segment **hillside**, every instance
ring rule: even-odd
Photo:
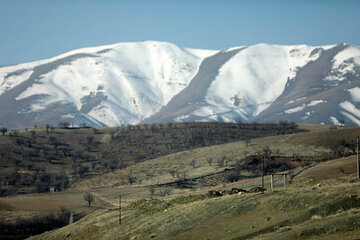
[[[122,168],[151,159],[186,150],[202,147],[267,136],[295,133],[300,131],[295,124],[286,123],[278,124],[253,124],[231,123],[181,123],[171,124],[161,124],[143,125],[96,129],[87,128],[69,129],[64,128],[32,129],[21,131],[12,131],[5,135],[0,137],[0,192],[2,196],[23,193],[48,192],[51,187],[62,190],[79,181],[107,172]]]
[[[344,173],[340,176],[332,177],[329,171],[328,180],[313,180],[310,176],[285,187],[278,187],[271,191],[267,191],[263,194],[259,193],[247,193],[215,197],[205,194],[200,195],[195,193],[187,197],[172,197],[165,199],[150,199],[133,202],[122,209],[122,222],[119,226],[118,217],[119,212],[118,208],[97,211],[85,217],[78,222],[69,226],[33,237],[30,239],[77,239],[81,238],[92,239],[102,238],[111,239],[130,239],[136,237],[136,239],[340,239],[355,239],[360,233],[360,216],[359,181],[353,180],[355,174],[352,168],[350,175]],[[303,176],[313,170],[311,168],[302,172]],[[327,167],[325,164],[321,169],[326,171]],[[238,185],[242,185],[240,181]]]
[[[257,219],[258,213],[264,207],[266,213],[279,214],[276,221],[259,227],[248,226],[230,235],[230,239],[249,234],[256,236],[264,232],[275,234],[274,229],[282,229],[283,221],[294,221],[298,224],[308,224],[307,208],[283,210],[277,213],[279,209],[272,210],[265,206],[273,206],[273,201],[279,201],[286,206],[298,200],[300,192],[307,192],[312,200],[309,204],[321,208],[313,194],[314,186],[320,181],[325,187],[320,196],[331,205],[333,200],[340,198],[335,193],[336,189],[343,188],[347,191],[356,191],[357,183],[352,181],[354,174],[354,155],[344,159],[325,161],[341,155],[347,156],[353,154],[353,136],[360,133],[360,129],[345,127],[338,128],[322,125],[300,125],[297,134],[282,134],[273,136],[253,138],[224,144],[194,148],[135,163],[131,163],[124,168],[107,171],[99,169],[85,173],[74,182],[65,191],[45,194],[28,194],[0,198],[0,218],[4,229],[15,226],[14,234],[21,232],[24,225],[10,225],[24,220],[35,221],[37,216],[47,216],[47,214],[62,214],[61,208],[81,215],[90,214],[78,222],[51,233],[47,233],[42,237],[60,239],[66,234],[76,239],[89,237],[88,233],[93,232],[94,238],[101,236],[106,230],[109,237],[117,235],[127,238],[134,233],[141,239],[149,234],[149,229],[155,229],[150,233],[159,239],[167,239],[170,235],[174,237],[181,233],[175,229],[182,228],[187,229],[182,235],[178,235],[179,239],[189,236],[198,236],[196,226],[206,229],[205,224],[222,232],[221,227],[232,226],[236,229],[239,225],[234,223],[243,220],[243,206],[249,206],[246,216],[255,216],[248,224],[258,224],[261,219]],[[252,193],[241,195],[211,198],[215,193],[207,196],[208,191],[220,191],[233,188],[250,190],[261,186],[261,161],[264,151],[271,153],[265,163],[265,189],[270,187],[270,178],[268,174],[284,172],[288,173],[288,182],[292,184],[285,188],[279,189],[283,184],[282,176],[274,177],[276,190],[272,192],[266,191],[265,196]],[[94,132],[94,129],[54,129],[64,139],[78,141],[77,136],[80,132],[85,133]],[[116,227],[116,216],[119,199],[120,194],[124,208],[125,228]],[[103,139],[111,139],[110,129],[96,129],[95,140],[100,139],[95,149],[100,149],[102,142],[109,143]],[[82,195],[87,192],[91,192],[96,200],[89,208]],[[149,223],[152,213],[162,221],[166,221],[168,225],[160,226],[161,222],[153,221]],[[231,124],[218,124],[218,128],[224,135]],[[171,132],[180,134],[187,129],[178,124]],[[50,171],[65,169],[66,165],[56,168],[51,163],[46,165]],[[229,209],[236,209],[235,222],[228,217]],[[140,132],[133,132],[137,137],[145,132],[146,126],[137,126]],[[297,213],[306,214],[305,221],[293,218]],[[257,124],[255,128],[271,130],[274,125],[262,126]],[[220,225],[220,229],[211,225],[218,220],[224,221],[224,225]],[[247,125],[250,134],[255,134],[254,125]],[[165,206],[172,219],[167,219],[163,212]],[[196,128],[191,130],[200,129],[207,124],[195,124]],[[133,230],[132,220],[141,223]],[[89,231],[89,226],[102,226]],[[46,129],[37,129],[46,135]],[[272,225],[270,230],[261,228]],[[290,196],[282,200],[286,193]],[[328,212],[322,217],[327,219]],[[340,228],[341,233],[348,231]],[[185,220],[189,225],[183,226]],[[2,188],[11,186],[1,185]],[[235,206],[228,203],[235,202]],[[184,219],[180,216],[189,216]],[[303,195],[306,200],[308,195]],[[38,132],[36,136],[42,136]],[[192,214],[199,216],[194,218]],[[102,224],[109,226],[104,228]],[[328,193],[334,191],[333,195]]]

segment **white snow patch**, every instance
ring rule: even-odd
[[[298,112],[303,110],[303,108],[304,110],[306,106],[305,104],[301,104],[303,105],[294,108],[288,109],[284,111],[286,114],[290,114]]]
[[[332,116],[331,118],[330,116],[330,121],[331,121],[333,125],[340,125],[338,126],[342,125],[339,120]]]
[[[345,110],[349,112],[355,116],[359,118],[360,118],[360,110],[356,108],[356,106],[350,102],[346,101],[339,104],[339,106]]]
[[[350,74],[350,73],[354,74],[355,72],[354,67],[360,65],[360,47],[350,46],[337,54],[332,61],[333,63],[332,69],[330,73],[324,80],[331,81],[342,81],[346,79],[346,74]]]
[[[3,71],[2,72],[0,68],[0,95],[10,89],[17,86],[28,79],[30,79],[29,78],[33,72],[33,70],[26,70],[20,74],[19,75],[15,75],[15,74],[6,78],[5,78],[8,73],[9,72]]]
[[[287,103],[286,104],[286,105],[289,104],[295,103],[300,101],[306,99],[306,97],[302,97],[300,98],[296,98],[298,99],[291,100]]]
[[[180,122],[185,120],[189,118],[191,116],[187,115],[181,115],[176,118],[175,119],[176,122]]]
[[[351,121],[357,125],[360,126],[360,120],[355,117],[349,113],[347,112],[341,111],[341,113]]]
[[[303,45],[299,45],[295,46],[287,46],[288,58],[289,72],[288,79],[294,79],[299,68],[301,68],[311,61],[315,61],[319,57],[322,50],[321,49],[325,50],[331,47],[331,46],[318,47]],[[319,48],[318,52],[314,54],[310,54],[317,48]]]
[[[325,103],[328,101],[320,100],[313,100],[315,101],[311,101],[309,104],[305,105],[309,107],[310,106],[314,106],[321,103]]]
[[[74,118],[77,116],[74,114],[65,114],[67,115],[63,115],[62,118]]]
[[[351,97],[354,102],[360,102],[360,88],[358,87],[354,87],[356,88],[348,89],[348,90],[350,93]]]

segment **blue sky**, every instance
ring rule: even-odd
[[[7,65],[46,58],[78,48],[108,44],[119,42],[153,40],[172,42],[183,47],[210,49],[221,49],[236,46],[260,43],[283,44],[301,44],[316,45],[335,44],[345,42],[349,44],[360,46],[360,1],[354,0],[330,1],[303,0],[299,1],[287,0],[261,0],[245,1],[233,0],[116,0],[0,0],[0,65]]]

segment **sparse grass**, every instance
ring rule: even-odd
[[[344,183],[334,180],[330,182],[326,182],[324,187],[314,189],[308,186],[292,185],[262,194],[254,193],[226,196],[215,198],[205,198],[201,196],[183,197],[173,199],[168,202],[161,200],[143,200],[129,205],[129,207],[124,209],[122,225],[118,226],[118,212],[101,210],[91,214],[72,226],[67,227],[35,237],[34,239],[62,239],[67,233],[76,238],[80,236],[83,238],[94,239],[98,237],[128,239],[133,236],[143,240],[151,237],[155,239],[247,239],[251,238],[268,239],[317,239],[325,236],[330,237],[341,233],[347,240],[346,233],[351,232],[360,232],[360,200],[356,197],[349,195],[360,194],[360,183]]]
[[[53,239],[76,238],[96,239],[100,238],[111,239],[130,239],[133,235],[140,239],[247,239],[251,238],[272,239],[293,239],[300,238],[318,239],[342,234],[351,237],[346,223],[339,230],[327,228],[327,224],[334,222],[334,216],[340,216],[344,223],[355,216],[355,222],[360,214],[358,197],[349,199],[349,195],[360,194],[360,182],[351,180],[353,172],[353,156],[346,159],[322,163],[318,167],[308,166],[291,170],[292,174],[299,174],[290,186],[282,187],[282,178],[276,178],[277,189],[263,193],[250,193],[209,199],[204,194],[209,190],[236,187],[247,189],[260,186],[262,178],[245,179],[238,182],[221,185],[219,181],[211,187],[196,182],[189,188],[171,187],[171,196],[160,197],[159,192],[169,187],[169,183],[179,180],[178,176],[173,177],[169,170],[186,173],[186,178],[191,179],[222,172],[227,168],[232,168],[235,162],[243,159],[245,154],[251,155],[268,147],[280,157],[307,156],[321,159],[325,156],[330,156],[332,152],[327,146],[311,145],[311,141],[306,141],[306,136],[317,136],[312,133],[302,133],[303,135],[294,142],[294,136],[288,135],[251,139],[249,146],[243,141],[188,150],[149,160],[132,166],[79,181],[62,196],[80,193],[80,203],[86,206],[86,202],[82,200],[82,192],[90,189],[98,201],[98,209],[75,224],[34,237],[34,239]],[[123,204],[123,224],[118,226],[118,198],[121,193]],[[0,199],[0,206],[17,209],[26,202],[11,203]],[[130,185],[126,179],[128,173],[143,181]],[[215,163],[224,157],[227,161],[227,166],[220,167]],[[152,200],[149,190],[152,186],[155,192]],[[269,179],[267,175],[265,185],[269,187]],[[214,159],[210,167],[208,157]],[[195,158],[196,168],[190,164]],[[110,138],[100,139],[105,144]],[[355,227],[352,231],[357,232],[359,228]],[[315,178],[320,172],[322,177]],[[320,183],[321,187],[316,186]]]

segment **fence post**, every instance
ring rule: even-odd
[[[275,188],[274,187],[274,174],[271,174],[271,189]]]
[[[287,174],[283,174],[284,178],[284,186],[288,185],[287,184]]]

